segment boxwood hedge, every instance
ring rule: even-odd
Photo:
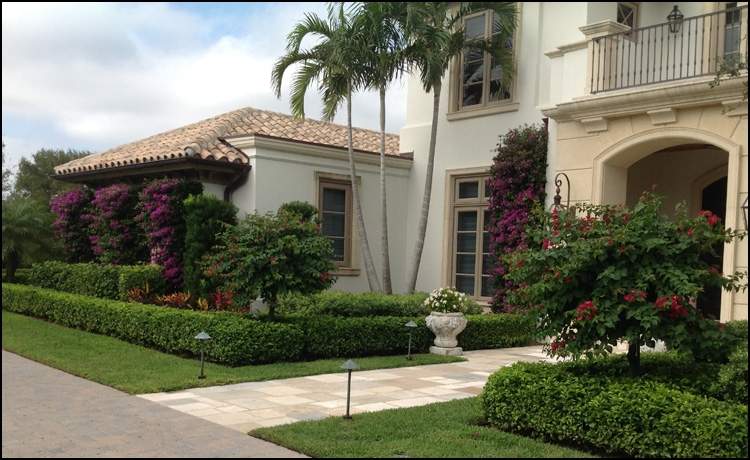
[[[199,331],[207,331],[212,338],[206,349],[209,360],[230,365],[300,360],[305,339],[300,329],[289,325],[251,320],[229,313],[208,313],[123,302],[66,293],[35,287],[3,283],[2,288],[3,309],[40,318],[66,326],[118,338],[128,342],[179,355],[197,355],[200,351],[199,345],[194,338]]]
[[[714,390],[710,383],[721,366],[709,365],[692,368],[686,357],[669,353],[643,355],[646,374],[639,378],[627,377],[627,364],[621,356],[585,363],[552,364],[544,363],[519,363],[499,371],[491,376],[482,395],[485,415],[490,423],[503,430],[521,433],[552,441],[594,448],[610,454],[645,457],[747,457],[747,406],[733,401],[722,401],[706,395]],[[688,381],[690,374],[697,376],[698,383]],[[670,373],[676,373],[674,381],[670,381]]]
[[[57,261],[48,261],[32,265],[29,274],[29,284],[54,290],[109,299],[127,300],[127,291],[133,288],[143,288],[148,284],[150,290],[157,294],[164,293],[166,287],[162,274],[162,268],[157,265],[115,265],[88,263],[78,263],[74,264]]]
[[[406,354],[409,335],[405,323],[413,319],[419,326],[412,333],[412,352],[426,352],[432,343],[433,336],[426,326],[423,316],[407,316],[344,317],[324,315],[289,315],[273,320],[259,320],[230,313],[210,313],[115,301],[61,292],[30,286],[24,286],[5,283],[2,288],[3,308],[20,313],[38,317],[67,326],[107,335],[172,353],[191,354],[200,350],[192,337],[201,330],[205,330],[215,339],[210,343],[209,356],[212,360],[233,365],[248,363],[358,356]],[[495,315],[469,315],[467,328],[459,337],[459,345],[466,349],[491,348],[524,345],[529,343],[533,332],[530,323],[518,315],[499,314]]]

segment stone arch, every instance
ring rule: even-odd
[[[630,135],[615,142],[596,156],[593,165],[592,203],[605,204],[625,203],[626,199],[628,168],[638,161],[658,151],[672,147],[688,144],[708,144],[723,150],[728,156],[727,198],[725,226],[736,229],[737,223],[737,215],[740,203],[739,183],[741,146],[729,139],[711,132],[695,128],[683,127],[658,127]],[[723,269],[726,274],[732,272],[735,268],[736,242],[725,245],[724,252]],[[732,294],[725,291],[722,293],[721,312],[721,320],[726,321],[732,318]]]

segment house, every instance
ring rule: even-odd
[[[519,26],[512,45],[515,53],[514,86],[502,88],[488,52],[478,60],[457,59],[443,84],[430,215],[417,289],[426,290],[449,284],[481,300],[489,298],[490,288],[483,266],[483,218],[487,203],[484,186],[499,135],[522,124],[547,122],[550,136],[548,156],[548,201],[555,192],[555,179],[562,181],[562,193],[572,204],[581,202],[633,204],[643,191],[654,189],[666,197],[665,212],[684,200],[693,214],[706,207],[722,217],[730,228],[744,227],[742,204],[747,201],[747,78],[725,79],[716,88],[711,86],[721,62],[747,62],[747,3],[707,2],[590,2],[556,3],[519,3]],[[351,216],[351,191],[348,176],[345,127],[253,109],[242,109],[60,166],[56,172],[61,180],[94,183],[176,173],[201,179],[209,192],[232,200],[244,212],[275,210],[283,201],[306,200],[319,205],[324,220],[323,231],[334,241],[339,269],[336,289],[367,290]],[[389,231],[394,290],[402,291],[416,236],[424,184],[433,96],[423,91],[415,75],[408,82],[406,122],[399,135],[388,136],[387,176],[389,195]],[[380,253],[378,178],[378,132],[355,130],[356,159],[370,244],[377,260]],[[703,299],[703,310],[724,321],[747,318],[747,293],[715,292]],[[724,271],[747,270],[747,242],[726,244],[721,261]],[[487,36],[492,33],[491,17],[486,11],[465,18],[467,30]],[[457,249],[459,216],[473,222],[473,250]]]

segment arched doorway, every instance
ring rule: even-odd
[[[704,208],[708,208],[720,216],[728,227],[736,228],[736,221],[738,202],[738,177],[727,171],[739,171],[739,157],[740,147],[728,140],[705,131],[688,128],[662,128],[658,130],[642,132],[619,141],[598,155],[595,160],[593,174],[593,199],[594,203],[633,205],[643,192],[652,190],[665,197],[664,208],[665,215],[673,215],[675,207],[679,202],[685,202],[689,213],[694,215]],[[708,315],[724,321],[732,318],[732,295],[726,292],[707,292],[699,301],[701,309]],[[713,261],[726,273],[734,270],[734,243],[724,245],[720,258]]]

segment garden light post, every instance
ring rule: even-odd
[[[347,390],[347,394],[346,413],[343,418],[347,419],[351,419],[350,410],[351,383],[352,373],[353,370],[359,369],[357,363],[350,359],[343,363],[341,368],[346,370],[348,374]]]
[[[407,327],[408,329],[408,333],[409,337],[408,341],[408,345],[407,360],[411,360],[412,359],[411,355],[412,333],[414,329],[418,327],[418,326],[414,321],[410,321],[405,324],[406,329]]]
[[[198,377],[200,379],[205,379],[204,368],[204,353],[205,343],[212,339],[205,331],[201,331],[200,333],[195,336],[195,339],[199,341],[200,345],[201,361],[201,366],[200,373]]]

